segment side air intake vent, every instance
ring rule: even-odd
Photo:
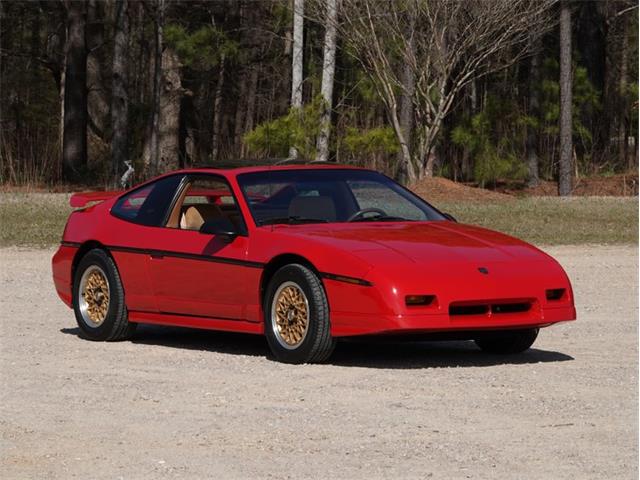
[[[489,313],[489,305],[456,305],[458,306],[452,304],[449,309],[449,315],[483,315]]]

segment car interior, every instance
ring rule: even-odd
[[[271,195],[258,201],[250,201],[251,210],[257,222],[273,218],[298,217],[308,219],[315,219],[328,222],[343,221],[347,219],[349,215],[359,209],[355,200],[345,184],[341,182],[327,183],[301,182],[282,185]]]
[[[366,207],[378,207],[380,201],[370,202],[371,187],[354,188],[347,181],[312,181],[306,180],[258,186],[255,190],[245,190],[252,214],[257,224],[269,223],[276,219],[298,219],[302,221],[333,222],[345,222],[356,212]],[[218,218],[225,218],[234,225],[238,231],[246,232],[246,226],[242,215],[229,186],[222,179],[193,177],[182,190],[165,226],[172,228],[199,231],[205,222]],[[409,211],[401,213],[407,217],[425,215],[417,208],[405,201],[405,210],[409,207]],[[393,212],[393,201],[397,195],[392,191],[389,206],[383,201],[381,205],[387,211]]]
[[[194,179],[183,189],[166,223],[166,227],[188,230],[199,230],[205,222],[217,218],[227,218],[240,232],[246,229],[239,209],[229,188],[224,182],[213,179]]]

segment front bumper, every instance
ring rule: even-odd
[[[408,315],[376,315],[333,312],[331,318],[333,336],[352,336],[382,334],[402,334],[442,332],[451,331],[516,329],[521,328],[540,328],[563,322],[575,320],[576,316],[575,306],[570,304],[551,308],[533,309],[529,312],[496,315],[488,314],[454,316],[447,313],[443,313]]]

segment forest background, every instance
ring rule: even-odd
[[[432,175],[489,188],[505,182],[533,186],[541,181],[557,181],[560,195],[572,195],[578,177],[638,172],[638,10],[636,1],[472,0],[313,0],[271,1],[67,0],[63,1],[5,1],[0,4],[0,184],[48,187],[75,184],[109,187],[124,181],[129,184],[178,167],[221,164],[237,159],[293,158],[356,164],[378,169],[408,184]]]

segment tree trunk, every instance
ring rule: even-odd
[[[415,80],[415,71],[406,60],[402,68],[401,81],[403,85],[400,98],[400,124],[403,134],[406,148],[402,148],[398,153],[398,160],[401,164],[407,162],[406,158],[408,149],[408,162],[412,162],[412,158],[411,154],[415,113],[414,108]],[[408,29],[409,29],[410,40],[407,46],[409,51],[405,53],[405,58],[412,58],[414,54],[415,42],[412,34],[415,28],[415,23],[416,19],[415,14],[410,13]],[[407,166],[403,170],[407,172]]]
[[[433,149],[432,143],[431,142],[423,149],[424,153],[420,165],[424,166],[422,170],[419,174],[419,178],[428,177],[434,177],[434,171],[437,159],[437,157]]]
[[[109,102],[106,85],[106,76],[102,67],[106,62],[104,44],[105,46],[104,34],[105,16],[103,12],[105,3],[95,0],[88,0],[87,5],[87,25],[86,30],[87,64],[87,106],[89,131],[98,138],[106,142],[109,117]]]
[[[87,91],[86,80],[87,52],[85,40],[86,18],[85,2],[78,0],[68,0],[67,5],[67,49],[64,89],[64,121],[63,144],[63,173],[66,180],[76,179],[80,169],[86,165],[87,161]]]
[[[423,124],[421,139],[420,138],[418,156],[420,161],[418,163],[421,170],[419,171],[417,176],[418,178],[429,177],[433,177],[433,173],[438,159],[434,151],[435,141],[442,127],[443,120],[446,114],[439,111],[429,123],[425,122]]]
[[[337,10],[336,0],[326,0],[326,16],[325,29],[323,69],[321,90],[321,94],[323,98],[323,109],[320,121],[320,132],[317,141],[317,152],[316,161],[327,161],[329,156],[329,140],[331,125],[331,117],[336,54],[336,32]]]
[[[571,71],[572,67],[571,34],[571,14],[570,5],[567,0],[562,0],[560,6],[560,153],[559,166],[558,189],[560,196],[571,196],[572,154],[572,75]]]
[[[282,92],[288,91],[290,87],[290,83],[292,79],[292,66],[293,30],[292,32],[293,24],[290,29],[285,32],[284,37],[283,57],[280,63],[282,68],[279,68],[278,83],[281,87]],[[290,96],[280,94],[278,96],[277,115],[286,115],[290,108]],[[255,53],[253,55],[255,59]]]
[[[140,104],[144,104],[147,98],[149,69],[148,66],[150,62],[150,53],[148,44],[145,33],[145,22],[146,14],[143,2],[137,2],[137,13],[136,22],[137,26],[138,56],[139,61],[136,70],[136,92],[135,97]]]
[[[155,23],[155,49],[153,103],[153,109],[151,122],[150,143],[150,153],[146,167],[150,167],[152,174],[157,174],[159,170],[160,164],[159,132],[162,89],[162,62],[163,56],[162,52],[165,0],[157,0],[157,9]]]
[[[626,33],[627,13],[620,14],[621,9],[626,8],[624,2],[598,2],[604,17],[605,32],[605,78],[602,99],[603,118],[602,123],[602,136],[603,164],[609,163],[618,166],[624,165],[622,157],[623,147],[622,140],[624,129],[624,119],[626,107],[624,100],[623,85],[626,80],[626,61],[627,51],[626,46],[628,39]]]
[[[247,107],[246,101],[248,68],[243,68],[240,73],[240,78],[238,88],[238,97],[235,108],[236,109],[234,119],[234,138],[233,136],[234,151],[236,156],[241,156],[242,144],[242,139],[244,131],[244,118]]]
[[[64,160],[63,162],[64,154],[64,138],[65,106],[65,96],[66,74],[66,63],[68,42],[65,41],[65,45],[63,48],[63,55],[62,64],[60,70],[59,97],[60,114],[58,124],[58,164],[59,168],[58,173],[64,175]]]
[[[628,52],[628,45],[629,41],[628,36],[628,14],[623,14],[619,16],[620,28],[620,38],[619,69],[618,94],[620,108],[618,112],[619,117],[618,140],[618,156],[621,168],[626,168],[628,164],[628,137],[627,139],[629,109],[627,99]]]
[[[151,163],[155,174],[164,173],[178,167],[180,159],[180,126],[182,98],[185,92],[181,83],[180,71],[181,65],[175,52],[168,48],[163,51],[162,58],[162,88],[160,92],[160,100],[157,129],[156,144],[152,144],[153,136],[145,144],[143,152],[143,158],[145,165]],[[157,151],[158,158],[156,163],[151,162],[154,147]]]
[[[303,65],[304,22],[304,0],[294,0],[293,23],[293,45],[292,68],[291,108],[302,108]],[[292,145],[289,150],[289,158],[297,158],[298,154],[297,149]]]
[[[410,150],[406,141],[403,130],[400,123],[397,112],[397,104],[390,104],[387,108],[387,112],[390,118],[392,125],[400,146],[400,151],[401,159],[398,170],[397,175],[399,181],[404,184],[412,184],[416,179],[416,173],[412,162]]]
[[[538,145],[538,126],[534,127],[530,125],[527,128],[526,147],[526,151],[528,170],[527,187],[536,187],[539,183],[539,168]],[[534,118],[539,122],[539,90],[540,60],[540,55],[537,51],[532,56],[530,60],[530,67],[528,83],[528,89],[529,103],[528,116]]]
[[[254,127],[254,123],[256,100],[259,75],[259,65],[253,65],[251,68],[247,98],[247,109],[245,119],[244,132],[250,132]],[[240,153],[243,159],[247,151],[243,141]]]
[[[112,176],[114,183],[117,183],[124,166],[124,162],[128,160],[128,55],[129,20],[128,15],[128,0],[117,0],[115,5],[116,11],[114,41],[111,114],[112,136],[111,146],[112,166]]]
[[[223,97],[222,93],[225,71],[225,56],[222,54],[220,61],[218,78],[215,91],[214,100],[213,116],[212,137],[212,150],[211,159],[215,163],[218,158],[220,147],[220,132],[221,128]]]

